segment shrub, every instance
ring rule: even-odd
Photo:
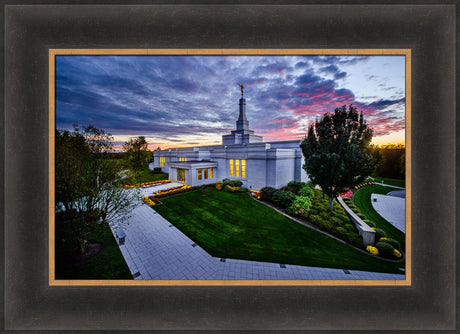
[[[238,187],[238,188],[242,186],[242,181],[238,180],[236,180],[224,179],[222,183],[222,187],[225,188],[228,184],[231,187]]]
[[[345,237],[344,238],[345,241],[356,246],[361,248],[364,246],[363,243],[362,239],[357,232],[348,232],[347,230],[347,233]]]
[[[343,198],[344,201],[347,205],[352,204],[353,204],[353,202],[351,198],[345,197],[347,198]]]
[[[379,253],[382,257],[389,258],[395,257],[394,256],[394,248],[391,244],[384,242],[379,242],[374,246],[378,249]]]
[[[344,227],[347,231],[354,232],[356,232],[356,227],[352,224],[345,224]]]
[[[281,190],[294,193],[295,194],[297,193],[294,188],[287,186],[283,187],[282,186]]]
[[[161,167],[154,167],[153,171],[154,173],[158,173],[161,172]]]
[[[366,252],[367,250],[370,254],[374,255],[378,255],[379,253],[378,249],[375,247],[371,246],[367,246],[366,248]]]
[[[397,240],[390,238],[385,237],[381,237],[380,239],[379,237],[379,241],[388,243],[388,244],[392,245],[395,249],[400,250],[401,248],[400,244]]]
[[[298,191],[298,195],[300,196],[312,198],[314,195],[313,191],[310,186],[309,184],[304,184],[304,186]]]
[[[297,196],[296,196],[294,200],[291,204],[286,210],[287,213],[291,215],[300,215],[308,212],[311,204],[311,199],[307,197]]]
[[[317,189],[311,189],[314,195],[311,199],[311,205],[308,214],[303,214],[299,216],[304,218],[309,222],[324,231],[332,234],[351,244],[360,248],[364,248],[361,237],[343,208],[339,205],[335,205],[331,212],[328,211],[329,202],[327,197],[323,197],[321,191]]]
[[[330,217],[329,220],[333,225],[337,226],[341,226],[345,223],[338,217]]]
[[[291,188],[293,193],[297,194],[302,187],[306,185],[306,183],[297,181],[290,181],[287,185],[287,187]]]
[[[350,202],[351,203],[346,203],[349,208],[353,211],[357,210],[356,205],[355,207],[354,203]]]
[[[317,226],[320,229],[328,232],[332,232],[333,227],[332,223],[318,215],[311,215],[308,217],[308,221],[313,224]]]
[[[394,249],[394,254],[393,255],[398,258],[398,259],[402,257],[402,254],[396,249]]]
[[[223,183],[219,181],[215,183],[217,184],[215,185],[216,189],[220,191],[222,189]]]
[[[237,192],[241,189],[239,188],[241,187],[231,186],[228,184],[226,185],[222,188],[223,191],[230,192]]]
[[[366,219],[362,220],[370,227],[376,227],[376,224],[373,222]]]
[[[310,214],[312,215],[309,215],[309,222],[315,225],[317,225],[322,222],[323,219],[319,216],[314,214]]]
[[[343,222],[347,222],[351,220],[350,219],[349,216],[345,213],[343,214],[337,214],[337,218],[341,219]]]
[[[241,188],[237,191],[242,192],[247,192],[250,190],[248,188],[244,187],[239,187]]]
[[[271,203],[273,195],[278,190],[272,187],[263,187],[260,192],[260,196],[262,200],[270,201]]]
[[[345,228],[338,226],[340,227],[337,227],[333,228],[333,231],[335,235],[341,238],[344,238],[347,234],[347,232]]]
[[[358,212],[356,214],[359,218],[364,219],[366,218],[362,213]]]
[[[292,192],[289,192],[281,190],[278,190],[273,194],[272,199],[273,203],[277,205],[282,208],[286,208],[292,204],[296,197]]]
[[[376,233],[375,238],[376,240],[380,240],[380,238],[385,237],[387,237],[387,235],[385,231],[381,229],[377,228],[374,228],[374,229]]]
[[[327,232],[332,232],[333,226],[331,223],[331,222],[328,221],[320,218],[320,222],[319,220],[315,225],[322,230],[326,231]]]

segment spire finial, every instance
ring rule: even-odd
[[[241,97],[243,97],[244,93],[244,85],[242,84],[236,84],[240,87],[241,91]]]

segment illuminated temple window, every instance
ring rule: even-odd
[[[203,176],[202,169],[197,169],[198,175],[198,180],[202,180],[202,174]]]
[[[241,160],[241,177],[244,178],[246,177],[245,172],[246,174],[246,160]]]
[[[177,169],[177,181],[185,183],[185,169]]]
[[[182,162],[186,162],[187,161],[187,157],[179,157],[179,161]]]
[[[208,179],[208,169],[204,169],[204,179]]]
[[[238,160],[235,160],[235,163],[236,175],[234,176],[239,177],[240,175],[240,160],[236,159]]]
[[[209,178],[212,179],[213,177],[213,168],[209,168]]]
[[[233,159],[230,159],[229,162],[229,168],[230,166],[229,172],[230,176],[234,176],[233,161]]]
[[[160,157],[160,167],[164,167],[165,165],[165,157]]]

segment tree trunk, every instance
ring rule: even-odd
[[[80,254],[84,254],[85,251],[86,241],[85,239],[78,239],[79,244]]]
[[[79,251],[80,249],[80,254],[83,254],[85,251],[86,246],[86,242],[85,238],[81,238],[79,237],[77,238],[78,246]]]
[[[329,196],[329,207],[328,211],[331,212],[333,208],[334,199],[335,198],[331,196],[330,198]]]

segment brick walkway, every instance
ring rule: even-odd
[[[349,270],[310,267],[230,259],[224,259],[212,257],[192,240],[186,236],[146,204],[141,204],[133,211],[128,225],[122,228],[126,234],[125,243],[119,247],[135,279],[172,280],[280,280],[306,279],[335,280],[403,280],[405,275],[387,274]],[[144,196],[152,193],[153,189],[147,188],[142,190]]]

